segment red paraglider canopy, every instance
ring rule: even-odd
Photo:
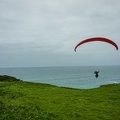
[[[82,41],[75,46],[74,51],[76,52],[77,47],[85,43],[90,42],[99,41],[108,43],[112,45],[116,48],[117,51],[118,49],[118,47],[116,43],[109,39],[101,37],[95,37],[93,38],[89,38]]]

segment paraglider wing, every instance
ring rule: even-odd
[[[82,41],[75,46],[74,51],[76,52],[77,47],[85,43],[90,42],[99,41],[108,43],[112,45],[116,48],[117,51],[118,49],[118,47],[116,43],[109,39],[101,37],[95,37],[93,38],[89,38]]]

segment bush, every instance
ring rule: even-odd
[[[15,81],[21,81],[21,80],[11,76],[5,75],[0,75],[0,81],[10,81],[8,82]]]

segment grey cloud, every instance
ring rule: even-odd
[[[103,0],[99,0],[99,2],[95,0],[64,0],[31,0],[6,0],[1,2],[0,7],[0,53],[2,58],[0,65],[3,66],[7,65],[8,66],[17,66],[17,64],[21,66],[25,66],[25,63],[30,63],[26,66],[33,66],[38,64],[39,66],[47,64],[48,65],[54,65],[74,65],[79,64],[79,60],[83,62],[80,64],[86,64],[88,58],[90,62],[89,64],[99,63],[94,61],[96,60],[100,61],[100,64],[103,64],[102,57],[104,52],[105,53],[114,51],[110,47],[103,44],[99,44],[95,43],[94,46],[88,45],[81,47],[77,53],[74,53],[74,46],[81,40],[90,37],[98,36],[107,37],[114,40],[120,45],[119,38],[119,29],[120,17],[119,13],[120,13],[119,1],[109,0],[110,1]],[[116,55],[115,59],[120,59],[118,56],[120,56],[118,52],[107,56],[103,55],[106,59],[115,54]],[[7,56],[10,57],[9,61],[4,62]],[[13,62],[12,63],[13,59],[20,62]],[[55,63],[55,58],[58,60]],[[90,59],[89,56],[94,57]],[[107,65],[107,62],[103,63]],[[41,61],[40,63],[37,61]],[[19,57],[22,56],[22,58]],[[112,64],[112,62],[109,63]]]

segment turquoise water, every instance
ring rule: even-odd
[[[79,67],[40,67],[22,68],[0,68],[0,75],[10,75],[16,77],[25,81],[35,82],[40,83],[46,83],[55,85],[65,87],[79,88],[83,89],[94,88],[98,87],[101,85],[116,83],[120,83],[120,66],[95,66],[97,67],[89,66],[83,66]],[[97,79],[95,78],[94,73],[95,70],[99,70],[100,71],[99,76]]]

